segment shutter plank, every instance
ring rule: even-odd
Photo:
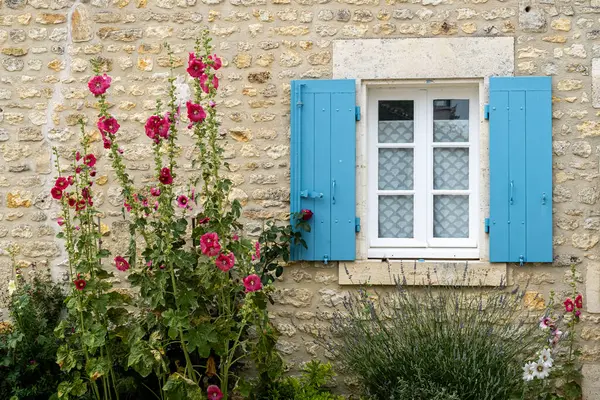
[[[509,125],[508,138],[509,144],[508,148],[509,154],[509,247],[509,259],[515,261],[524,260],[526,253],[526,178],[525,162],[526,158],[526,150],[525,146],[526,142],[525,99],[525,91],[509,91]]]
[[[300,146],[300,183],[299,190],[315,190],[315,150],[317,146],[315,134],[315,94],[303,92],[302,97]],[[316,247],[315,244],[315,238],[319,233],[319,227],[314,225],[314,217],[310,222],[311,228],[311,232],[303,232],[303,238],[307,245],[307,249],[301,249],[302,257],[308,259],[314,259]],[[311,198],[300,198],[300,205],[297,211],[304,209],[309,209],[315,212],[315,199]]]
[[[315,145],[314,152],[314,190],[320,193],[323,193],[323,197],[314,200],[314,210],[313,225],[315,229],[315,250],[314,259],[319,260],[331,260],[331,245],[332,241],[331,234],[331,131],[331,93],[316,93],[314,104],[315,105],[314,118]]]
[[[526,163],[527,179],[527,253],[526,260],[533,260],[537,262],[552,262],[552,235],[553,231],[552,222],[552,125],[551,82],[548,78],[544,90],[528,91],[526,100],[527,120],[527,141],[526,145],[527,151]]]
[[[490,90],[490,151],[489,155],[490,163],[490,217],[489,250],[491,262],[505,262],[509,257],[509,171],[508,167],[509,151],[508,131],[509,117],[508,107],[509,105],[508,92]],[[489,88],[492,89],[492,81]]]

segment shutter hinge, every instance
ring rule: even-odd
[[[489,120],[489,104],[485,104],[484,107],[484,118],[485,120]]]
[[[355,117],[356,121],[360,121],[361,119],[361,110],[360,106],[355,106]]]
[[[484,221],[484,231],[485,233],[489,233],[490,231],[490,220],[489,218],[485,218]]]
[[[522,266],[524,265],[524,257],[525,256],[521,255],[519,257],[519,265]]]
[[[356,217],[355,220],[355,232],[360,232],[361,228],[360,222],[360,218],[358,217]]]

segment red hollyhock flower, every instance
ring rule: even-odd
[[[69,181],[67,178],[63,177],[59,177],[56,179],[55,186],[55,187],[61,190],[65,190],[69,185]]]
[[[101,76],[96,76],[92,77],[88,83],[88,88],[95,96],[99,96],[105,93],[110,86],[112,79],[105,74]]]
[[[581,294],[578,294],[575,299],[575,306],[579,309],[581,309],[583,306],[583,298]]]
[[[103,147],[106,149],[110,149],[111,147],[111,141],[108,139],[104,137],[103,138]]]
[[[165,139],[167,139],[169,135],[170,125],[171,127],[171,121],[168,115],[166,116],[160,120],[157,131],[159,136]]]
[[[202,225],[207,223],[211,220],[210,219],[209,217],[205,217],[203,218],[202,218],[198,220],[198,224]]]
[[[255,242],[255,252],[251,257],[253,261],[258,260],[259,260],[261,256],[261,251],[260,244],[257,240],[257,242]]]
[[[194,53],[189,53],[189,55],[188,66],[187,71],[189,75],[195,78],[199,78],[204,72],[205,66],[201,59],[197,58],[196,57]]]
[[[259,290],[263,287],[261,282],[260,277],[255,274],[252,274],[243,279],[243,283],[246,290],[246,292],[254,292]]]
[[[160,194],[160,189],[156,187],[154,187],[150,189],[150,192],[152,196],[159,196]]]
[[[127,261],[124,257],[120,256],[116,256],[114,260],[116,265],[116,268],[120,271],[127,271],[130,267],[129,263]]]
[[[302,219],[302,220],[307,221],[311,219],[313,215],[313,213],[311,210],[307,209],[303,209],[302,211],[301,209]]]
[[[159,180],[162,184],[168,185],[172,184],[173,180],[170,169],[166,167],[162,168],[160,173]]]
[[[81,211],[85,209],[86,205],[86,201],[82,199],[83,200],[79,200],[76,204],[76,208],[75,206],[76,211]]]
[[[210,385],[207,389],[207,393],[208,397],[209,400],[220,400],[224,397],[221,391],[218,386],[214,385]]]
[[[221,249],[219,242],[219,238],[217,233],[213,232],[209,232],[201,236],[200,241],[201,251],[204,255],[211,256],[217,256]]]
[[[193,103],[189,100],[186,104],[187,109],[188,117],[192,123],[203,122],[206,117],[206,113],[201,105]]]
[[[96,163],[97,159],[96,159],[95,155],[91,154],[86,154],[88,155],[84,156],[83,161],[84,164],[91,168],[92,166],[93,168]]]
[[[103,134],[108,133],[113,135],[116,134],[120,127],[119,123],[117,121],[114,117],[105,118],[104,116],[99,119],[97,126],[101,132]]]
[[[207,75],[202,75],[200,79],[200,85],[202,89],[205,93],[209,93],[209,88],[207,83],[208,77]],[[217,76],[215,75],[212,80],[212,86],[215,90],[218,89],[219,82]]]
[[[155,115],[149,117],[145,124],[145,130],[146,134],[150,139],[157,140],[158,129],[161,119],[159,116]]]
[[[572,300],[569,298],[567,298],[564,303],[565,308],[567,312],[573,312],[574,308],[574,304]]]
[[[63,191],[59,188],[57,187],[53,187],[51,190],[51,194],[54,199],[58,200],[62,199],[63,195]]]
[[[78,152],[77,150],[76,155],[75,157],[76,161],[80,161],[81,157],[81,155],[79,151]]]
[[[214,260],[216,265],[221,271],[226,272],[233,268],[235,263],[235,256],[232,252],[226,255],[222,253]]]
[[[76,204],[76,199],[73,197],[69,197],[68,200],[68,204],[70,207],[74,207]]]
[[[216,70],[220,69],[222,65],[222,61],[215,53],[214,55],[210,55],[209,54],[208,59],[213,61],[212,66],[213,69]]]
[[[87,284],[85,280],[80,278],[77,279],[73,281],[77,290],[81,291],[85,288]]]

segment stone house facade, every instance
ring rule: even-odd
[[[19,261],[51,266],[58,277],[66,253],[54,236],[58,209],[49,196],[53,174],[52,146],[66,156],[77,142],[77,121],[82,115],[93,132],[94,100],[85,87],[91,73],[90,58],[99,56],[113,78],[112,109],[121,124],[121,142],[132,173],[142,180],[150,172],[151,150],[143,134],[143,124],[154,108],[155,98],[165,93],[168,59],[163,43],[169,42],[177,55],[178,73],[184,75],[184,61],[202,27],[208,26],[225,67],[219,71],[223,145],[235,186],[231,195],[245,205],[246,232],[256,234],[266,219],[287,220],[290,207],[290,174],[293,101],[292,80],[352,79],[361,116],[356,125],[355,156],[355,209],[363,228],[353,237],[354,257],[296,263],[289,267],[278,285],[278,305],[273,311],[274,321],[282,334],[279,346],[292,366],[320,354],[313,335],[325,327],[350,284],[367,281],[383,288],[392,282],[388,270],[399,271],[400,260],[418,260],[416,275],[422,277],[434,267],[444,276],[469,259],[471,270],[491,281],[507,277],[510,284],[530,281],[530,295],[546,298],[551,290],[564,293],[570,265],[575,262],[586,301],[582,330],[586,399],[600,399],[600,197],[600,3],[596,0],[29,0],[0,0],[0,246],[5,251],[13,242],[20,245]],[[490,207],[490,124],[485,118],[491,77],[551,76],[552,194],[547,193],[552,209],[551,263],[490,262],[490,238],[484,226]],[[119,219],[122,200],[115,181],[101,176],[97,203],[102,203],[107,215],[103,231],[111,247],[119,249],[128,233]],[[449,129],[466,129],[467,139],[440,140],[455,143],[444,147],[416,139],[450,124]],[[375,139],[391,126],[397,135],[400,124],[411,139],[393,139],[394,145],[385,147]],[[10,259],[5,252],[0,257],[0,286],[5,287],[11,275]],[[194,151],[190,141],[179,160],[193,174],[189,156]],[[337,379],[342,392],[352,386],[352,380],[343,376]],[[421,236],[437,246],[408,243]],[[436,193],[436,174],[440,174],[440,193]],[[463,210],[457,215],[444,215],[449,210]]]

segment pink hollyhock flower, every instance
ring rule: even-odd
[[[235,263],[235,256],[232,252],[226,255],[222,253],[220,254],[219,254],[215,261],[216,266],[221,270],[221,271],[226,272],[233,268],[233,267]]]
[[[181,195],[177,197],[177,202],[179,207],[182,208],[186,208],[188,205],[189,201],[188,197],[184,195]]]
[[[302,220],[307,221],[311,219],[313,215],[313,213],[311,210],[307,209],[303,209],[302,211],[301,209],[302,219]]]
[[[91,154],[87,154],[83,159],[83,163],[87,165],[87,166],[91,168],[92,166],[93,168],[96,163],[97,159],[96,159],[95,155]]]
[[[209,93],[209,88],[207,83],[208,77],[208,75],[202,75],[200,79],[200,85],[202,89],[205,93]],[[212,80],[212,86],[215,90],[218,89],[219,84],[217,76],[215,75]]]
[[[103,138],[103,147],[106,149],[110,149],[111,147],[111,141],[108,139],[104,137]]]
[[[260,277],[255,274],[252,274],[243,279],[243,283],[246,290],[246,292],[254,292],[259,290],[263,287],[261,282]]]
[[[202,107],[201,105],[193,103],[189,100],[186,104],[188,115],[188,117],[192,123],[203,122],[206,117],[206,113]]]
[[[150,261],[147,261],[146,265],[148,266],[146,267],[151,267],[153,263],[152,260],[148,260]]]
[[[188,66],[187,71],[189,75],[195,78],[198,78],[204,73],[205,65],[200,58],[196,58],[195,54],[193,53],[189,53],[189,55]]]
[[[579,319],[580,315],[581,315],[581,311],[580,310],[576,310],[575,313],[575,318]]]
[[[219,238],[217,233],[213,232],[209,232],[201,236],[200,243],[201,247],[201,251],[204,255],[211,256],[217,256],[221,249],[219,242]]]
[[[574,309],[574,305],[573,301],[569,298],[567,298],[564,303],[565,308],[567,312],[572,312]]]
[[[542,317],[540,321],[539,327],[543,330],[545,330],[549,328],[552,323],[552,321],[550,318],[546,317]]]
[[[152,196],[159,196],[160,194],[161,193],[159,188],[155,187],[154,187],[150,189],[150,192]]]
[[[81,291],[85,288],[87,284],[85,280],[80,278],[77,279],[73,281],[77,290]]]
[[[161,122],[162,118],[156,115],[154,115],[149,117],[145,124],[145,131],[147,136],[152,139],[154,140],[158,139],[156,137],[158,134],[158,128]]]
[[[81,167],[77,166],[79,167],[76,167],[75,172],[77,174],[81,173],[82,170]]]
[[[173,180],[170,169],[167,167],[163,167],[165,168],[162,168],[160,173],[159,180],[161,183],[167,185],[172,184]]]
[[[81,155],[79,151],[77,151],[75,157],[76,161],[79,161],[81,159]]]
[[[54,199],[58,200],[62,199],[63,193],[63,192],[60,188],[56,187],[53,187],[51,190],[51,194]]]
[[[216,70],[220,69],[222,65],[222,61],[215,53],[214,55],[210,55],[209,54],[208,59],[213,61],[212,66],[213,69]]]
[[[260,258],[261,254],[260,243],[257,241],[255,244],[255,254],[252,255],[252,259],[253,261],[261,259]]]
[[[202,224],[201,225],[208,223],[210,220],[210,218],[209,217],[206,217],[202,218],[198,220],[198,224]]]
[[[221,391],[218,386],[214,385],[210,385],[207,389],[207,393],[208,397],[209,400],[220,400],[224,397]]]
[[[116,265],[116,268],[120,271],[127,271],[130,267],[129,263],[127,261],[124,257],[120,256],[116,256],[114,260]]]
[[[132,208],[131,205],[126,202],[124,202],[124,208],[129,212],[130,212]]]
[[[65,221],[63,217],[59,217],[57,220],[57,222],[59,226],[63,226],[65,223]]]
[[[69,185],[72,185],[74,182],[74,177],[72,176],[70,176],[67,178],[68,180]]]
[[[579,309],[581,309],[583,306],[583,298],[581,294],[578,294],[575,299],[575,306]]]
[[[59,177],[56,179],[55,186],[56,187],[61,190],[65,190],[69,185],[69,181],[67,178],[63,177]]]
[[[158,267],[162,270],[165,269],[165,265],[163,264],[162,264]]]
[[[105,74],[102,76],[96,76],[92,77],[88,83],[88,87],[91,92],[96,96],[103,95],[110,86],[112,79]]]
[[[212,109],[213,108],[216,106],[216,103],[212,100],[209,101],[209,105]]]
[[[232,240],[237,241],[239,240],[239,236],[237,234],[233,234],[232,236]]]
[[[119,123],[117,121],[114,117],[111,117],[107,118],[103,116],[99,120],[97,124],[98,127],[102,134],[107,133],[114,135],[115,134],[116,134],[120,127]]]

